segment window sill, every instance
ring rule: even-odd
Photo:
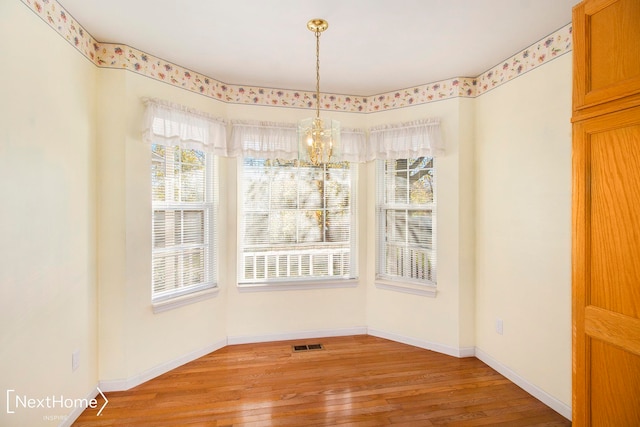
[[[422,285],[414,284],[403,282],[397,282],[388,280],[380,279],[375,279],[376,288],[399,292],[417,295],[425,296],[434,298],[437,294],[437,287],[434,285]]]
[[[217,296],[219,292],[219,287],[214,287],[203,290],[183,295],[173,298],[157,302],[152,302],[152,308],[154,314],[174,309],[180,307],[198,302]]]
[[[346,280],[326,280],[306,281],[283,283],[239,283],[237,286],[240,292],[255,292],[274,291],[297,290],[323,289],[344,288],[352,288],[357,287],[359,283],[357,279],[350,279]]]

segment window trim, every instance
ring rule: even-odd
[[[203,289],[193,290],[192,292],[162,300],[154,300],[152,303],[152,309],[154,314],[155,314],[171,310],[198,302],[213,298],[218,296],[220,290],[217,285],[213,284],[213,285]]]
[[[244,283],[238,282],[237,287],[240,292],[253,292],[276,291],[299,290],[326,289],[353,288],[359,286],[359,278],[354,278],[352,279],[343,279],[337,280],[333,279],[319,280],[321,279],[311,280],[286,280],[266,282],[250,283]]]
[[[436,297],[437,293],[437,287],[434,283],[422,284],[417,284],[413,282],[403,281],[394,281],[377,277],[375,278],[375,284],[378,289],[382,289],[416,295],[431,297]]]

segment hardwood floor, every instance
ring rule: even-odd
[[[128,391],[107,393],[109,403],[98,418],[96,409],[86,409],[73,426],[332,426],[341,425],[364,426],[428,426],[445,425],[468,426],[567,426],[571,423],[476,358],[460,359],[371,336],[352,336],[228,346],[160,376]],[[293,352],[292,345],[322,343],[324,350]]]

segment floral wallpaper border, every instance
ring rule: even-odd
[[[227,103],[315,109],[315,92],[236,85],[224,83],[123,44],[102,43],[96,40],[55,0],[20,0],[98,67],[124,69]],[[458,97],[476,97],[572,50],[572,25],[568,24],[555,32],[476,77],[459,77],[370,96],[321,93],[321,109],[326,110],[360,113],[371,113],[433,102]]]

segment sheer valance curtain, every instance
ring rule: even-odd
[[[229,140],[229,155],[233,157],[246,157],[264,159],[272,159],[293,160],[298,159],[298,149],[297,128],[296,124],[292,123],[260,122],[258,121],[231,121],[231,134]]]
[[[143,133],[144,142],[201,150],[225,157],[249,157],[253,158],[293,160],[298,158],[298,139],[296,123],[281,123],[261,121],[231,121],[231,131],[228,136],[226,121],[208,114],[165,101],[148,98],[144,100],[146,106]],[[370,128],[368,133],[363,129],[343,128],[341,132],[341,145],[333,161],[344,161],[362,163],[378,159],[414,158],[424,156],[436,157],[444,154],[444,144],[442,139],[439,119],[425,119],[401,123],[383,125]]]
[[[425,119],[401,123],[378,126],[370,129],[368,138],[364,129],[342,128],[340,148],[333,160],[362,163],[378,159],[384,160],[421,157],[425,156],[436,157],[444,154],[444,144],[442,139],[439,119]],[[296,124],[248,121],[233,121],[228,151],[230,156],[292,160],[298,158],[298,137]]]
[[[231,136],[229,140],[229,152],[230,156],[270,159],[278,158],[284,160],[294,160],[299,158],[299,146],[297,130],[297,123],[282,123],[247,121],[231,121]],[[366,134],[364,130],[358,129],[343,128],[341,132],[341,146],[339,152],[334,156],[334,161],[364,162],[366,150]]]
[[[143,141],[148,143],[169,146],[180,146],[181,148],[194,149],[211,153],[220,156],[228,156],[227,149],[227,141],[226,122],[221,119],[199,111],[158,99],[145,98],[143,100],[146,106],[144,118]]]
[[[385,160],[416,158],[425,156],[436,157],[444,154],[444,144],[442,139],[439,119],[425,119],[395,124],[383,125],[374,127],[369,130],[369,138],[366,157],[366,161],[378,159]]]

